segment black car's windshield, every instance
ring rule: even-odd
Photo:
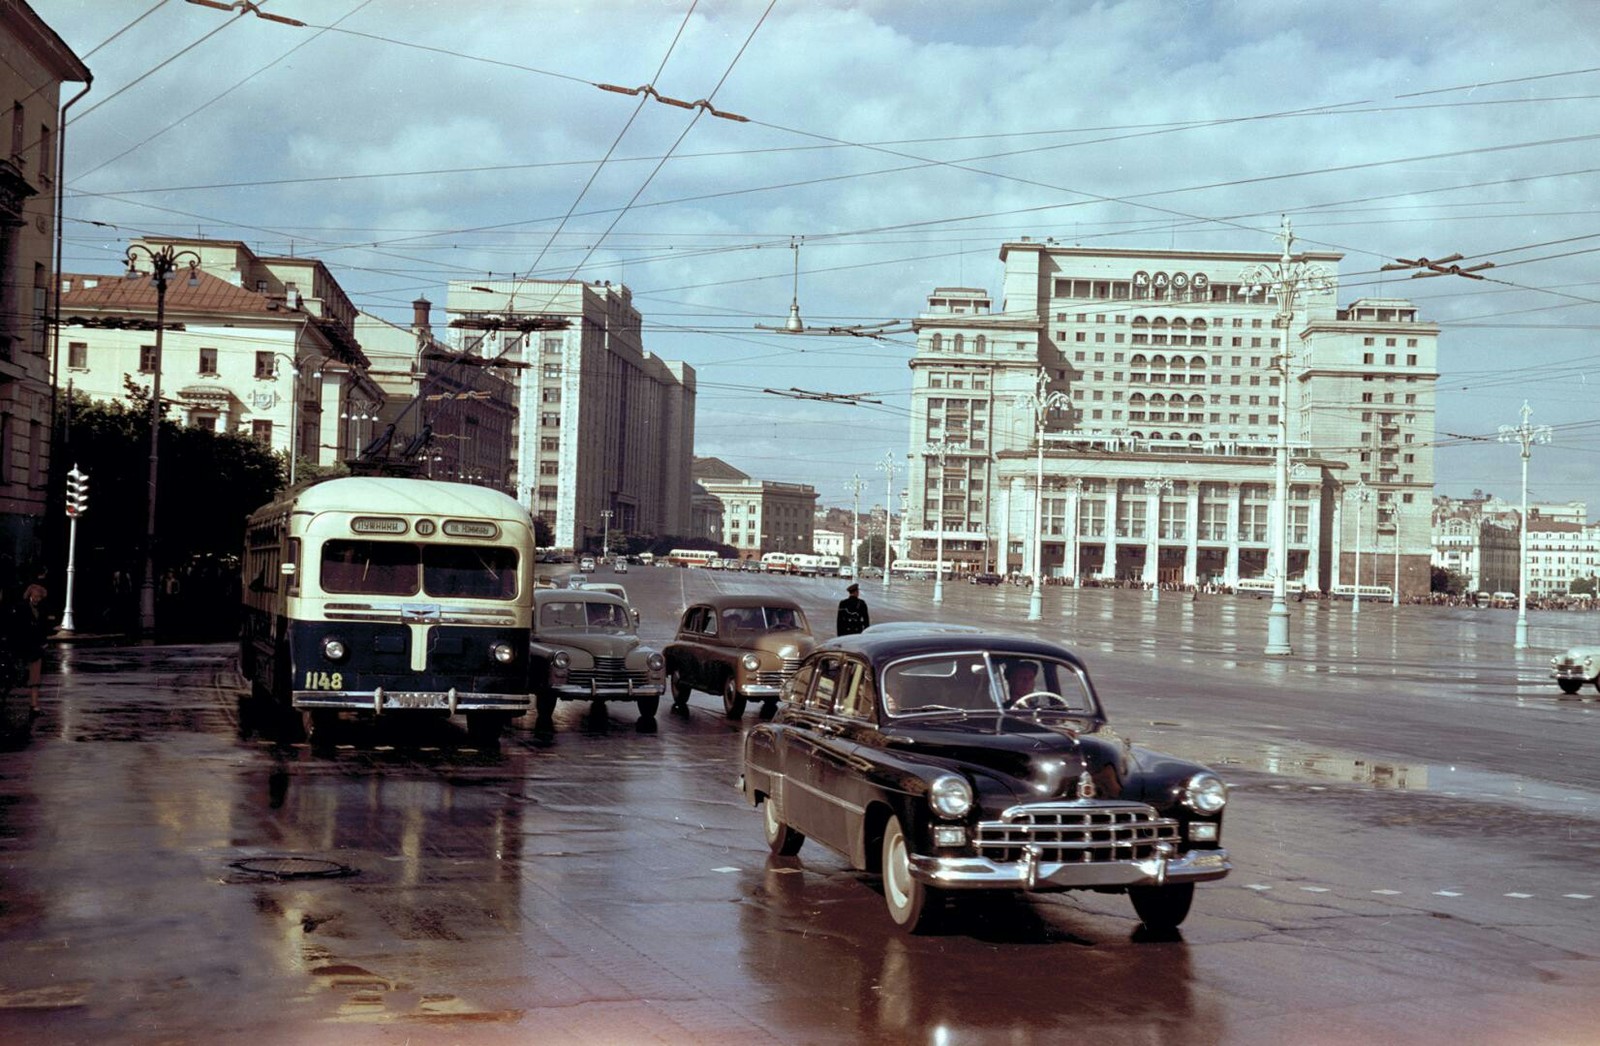
[[[538,624],[542,629],[572,629],[596,632],[627,633],[633,630],[625,607],[617,603],[578,601],[545,602],[540,606]]]
[[[1033,655],[975,651],[953,654],[927,655],[895,662],[883,671],[883,702],[888,714],[898,716],[940,712],[1049,711],[1088,716],[1095,708],[1084,676],[1070,663]]]

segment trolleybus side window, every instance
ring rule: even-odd
[[[475,547],[432,545],[423,547],[424,590],[430,597],[512,599],[517,595],[517,554],[514,549],[503,547]]]
[[[323,543],[321,559],[321,586],[327,592],[407,596],[417,594],[419,578],[419,549],[410,543],[335,539]]]

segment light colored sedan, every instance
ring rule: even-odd
[[[1593,683],[1600,691],[1600,646],[1577,646],[1566,649],[1562,654],[1551,659],[1551,676],[1556,679],[1561,692],[1574,695],[1585,683]]]

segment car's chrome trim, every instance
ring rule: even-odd
[[[865,813],[865,807],[848,802],[831,793],[812,786],[801,780],[785,775],[783,779],[785,789],[790,788],[799,789],[839,807],[858,817]]]
[[[1019,889],[1040,891],[1193,882],[1220,879],[1232,871],[1226,849],[1191,850],[1174,857],[1158,853],[1143,860],[1085,864],[1043,861],[1036,852],[1025,851],[1021,860],[1000,863],[979,856],[945,857],[914,855],[910,858],[910,874],[921,883],[947,889]]]
[[[493,694],[456,691],[396,691],[381,688],[369,692],[335,691],[293,691],[292,706],[296,709],[327,709],[371,712],[380,714],[397,711],[440,710],[452,713],[467,711],[502,711],[524,713],[531,709],[531,698],[524,694]]]

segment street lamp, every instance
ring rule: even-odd
[[[1393,583],[1392,588],[1392,606],[1397,608],[1400,604],[1399,590],[1400,584],[1400,535],[1398,513],[1394,513],[1394,540],[1395,546]]]
[[[1148,496],[1153,494],[1155,501],[1155,513],[1149,524],[1154,541],[1150,547],[1153,552],[1147,564],[1147,570],[1151,583],[1151,602],[1159,602],[1160,582],[1159,571],[1160,535],[1160,521],[1162,505],[1162,494],[1171,492],[1173,488],[1171,480],[1163,478],[1153,478],[1144,480],[1144,488]]]
[[[1527,570],[1527,537],[1528,521],[1527,488],[1528,468],[1531,446],[1536,443],[1549,444],[1553,430],[1548,426],[1530,426],[1529,421],[1532,411],[1526,400],[1520,412],[1522,420],[1519,426],[1499,426],[1499,441],[1503,443],[1521,443],[1521,517],[1519,531],[1519,564],[1518,615],[1515,628],[1514,648],[1520,651],[1527,648],[1526,592],[1528,587]]]
[[[603,522],[603,538],[601,552],[601,560],[604,561],[608,555],[609,545],[609,524],[613,516],[613,511],[609,509],[599,512]]]
[[[1293,258],[1292,249],[1294,238],[1290,222],[1285,215],[1281,227],[1282,255],[1276,264],[1262,263],[1242,271],[1240,278],[1251,297],[1259,290],[1268,290],[1277,297],[1278,309],[1273,326],[1281,331],[1281,351],[1272,359],[1281,379],[1276,456],[1275,498],[1277,513],[1271,537],[1276,568],[1274,576],[1273,601],[1268,614],[1268,633],[1264,653],[1270,656],[1291,654],[1286,588],[1288,568],[1288,436],[1290,343],[1296,297],[1302,288],[1311,293],[1322,293],[1334,288],[1333,280],[1325,269]]]
[[[283,352],[274,352],[274,356],[289,363],[293,380],[291,392],[291,422],[289,452],[289,467],[288,486],[293,489],[296,481],[296,463],[299,434],[299,411],[302,397],[300,390],[301,364],[310,357],[298,357],[292,358]],[[313,380],[319,380],[323,373],[319,370],[312,373]],[[320,463],[320,453],[316,457]]]
[[[888,450],[875,467],[886,474],[886,488],[884,542],[884,571],[882,581],[885,592],[890,588],[890,541],[892,537],[892,513],[894,478],[898,465],[895,453]]]
[[[1042,563],[1044,462],[1044,432],[1046,415],[1053,411],[1064,409],[1070,406],[1070,400],[1063,392],[1049,390],[1048,372],[1041,368],[1037,374],[1035,391],[1017,396],[1016,405],[1031,412],[1034,418],[1036,450],[1036,481],[1034,523],[1033,560],[1034,575],[1027,620],[1036,621],[1042,619],[1043,585],[1044,576]]]
[[[198,269],[201,258],[191,250],[178,250],[170,245],[154,249],[144,244],[132,244],[126,252],[127,278],[134,279],[141,275],[137,267],[139,255],[143,254],[151,264],[151,279],[157,293],[157,306],[150,415],[151,435],[148,463],[147,521],[144,572],[140,592],[140,625],[145,633],[155,629],[155,547],[161,406],[161,379],[165,302],[169,280],[181,263],[186,263],[189,271],[187,283],[192,287],[199,286]]]
[[[1069,527],[1068,544],[1072,588],[1079,588],[1081,571],[1080,562],[1081,557],[1080,540],[1080,517],[1082,500],[1083,482],[1082,478],[1073,478],[1067,482],[1067,496],[1073,508],[1068,521]]]
[[[849,486],[853,493],[851,560],[853,580],[859,581],[860,568],[859,561],[859,506],[860,494],[863,483],[859,473],[854,473]]]
[[[1355,580],[1353,592],[1353,614],[1359,616],[1362,538],[1361,525],[1362,506],[1372,500],[1373,492],[1364,481],[1359,481],[1347,494],[1354,502],[1356,507],[1355,532],[1356,540],[1355,563]]]
[[[942,604],[944,574],[943,551],[944,529],[944,492],[945,470],[950,456],[964,449],[964,445],[944,440],[928,442],[924,447],[923,456],[936,460],[939,467],[937,491],[936,569],[932,603]]]

